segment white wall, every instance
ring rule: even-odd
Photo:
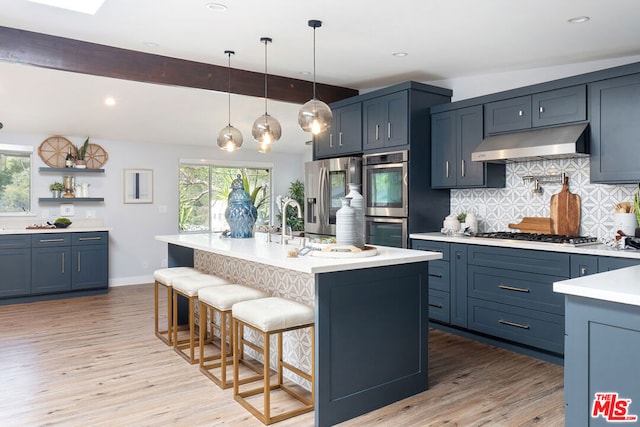
[[[75,203],[72,221],[76,223],[82,222],[90,211],[94,211],[97,218],[103,220],[105,226],[110,227],[110,286],[152,282],[152,272],[161,266],[167,255],[166,243],[156,241],[153,236],[164,234],[176,234],[178,230],[177,208],[178,202],[178,159],[199,159],[273,163],[273,195],[286,194],[291,181],[304,179],[303,162],[311,158],[310,153],[292,155],[272,153],[259,154],[250,143],[234,154],[220,151],[213,140],[211,147],[175,144],[171,145],[90,139],[92,143],[99,144],[107,151],[109,158],[104,166],[105,174],[76,177],[76,182],[90,182],[90,196],[95,197],[104,197],[104,203]],[[40,223],[60,216],[59,205],[50,203],[38,204],[38,197],[50,197],[49,184],[62,179],[58,174],[38,172],[39,167],[46,166],[37,153],[37,147],[50,135],[8,133],[3,130],[0,134],[0,144],[30,145],[34,147],[33,164],[33,184],[32,205],[36,216],[28,218],[29,223]],[[123,170],[126,168],[152,169],[154,193],[152,204],[123,204]],[[84,137],[67,137],[73,144],[82,144]],[[12,218],[0,217],[0,226],[7,221]],[[161,213],[162,207],[166,207],[166,213]]]

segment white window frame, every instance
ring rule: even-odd
[[[13,144],[0,144],[0,152],[7,154],[28,154],[30,163],[29,192],[29,211],[19,212],[0,212],[0,217],[31,217],[36,215],[34,208],[35,202],[33,187],[34,189],[34,170],[35,168],[33,158],[34,147],[30,146]]]

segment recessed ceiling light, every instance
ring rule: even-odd
[[[391,54],[393,55],[391,56],[400,57],[404,57],[408,56],[408,53],[406,52],[396,52]]]
[[[586,22],[590,20],[590,17],[586,16],[576,16],[578,17],[574,17],[567,20],[567,22],[572,23],[582,23]]]
[[[95,15],[102,5],[105,0],[28,0],[32,2],[69,10],[82,13],[88,14]]]
[[[298,74],[305,75],[310,75],[313,74],[309,71],[302,71]]]
[[[207,3],[205,6],[210,10],[217,12],[224,12],[227,10],[227,6],[223,4],[219,3]]]
[[[146,41],[142,43],[147,47],[151,48],[155,48],[159,47],[159,44],[154,42]]]
[[[104,101],[105,105],[110,106],[110,107],[116,105],[116,99],[113,97],[112,97],[108,96],[110,97],[106,97]]]

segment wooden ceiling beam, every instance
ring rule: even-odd
[[[188,87],[223,92],[227,92],[229,71],[226,67],[124,49],[66,38],[0,26],[0,60],[10,62],[57,70],[150,83]],[[273,75],[268,75],[269,99],[302,104],[312,98],[313,91],[312,82]],[[231,91],[236,94],[259,97],[264,97],[264,74],[232,68],[231,73],[232,84]],[[358,95],[358,91],[353,89],[317,83],[316,88],[318,98],[328,103]]]

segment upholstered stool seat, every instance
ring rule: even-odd
[[[266,293],[250,287],[236,284],[201,288],[198,292],[200,333],[199,337],[200,347],[199,359],[201,372],[223,389],[233,386],[233,381],[227,381],[227,365],[231,366],[233,362],[227,359],[232,356],[233,345],[227,346],[227,341],[233,336],[227,332],[227,322],[231,323],[230,318],[232,307],[235,303],[254,299],[268,297]],[[207,318],[211,319],[210,325],[215,328],[213,320],[217,312],[220,317],[217,328],[220,332],[220,352],[216,355],[205,357],[205,343]],[[220,376],[214,373],[220,367]],[[229,323],[229,332],[232,328]],[[214,336],[213,329],[210,335]]]
[[[195,336],[195,300],[197,299],[199,290],[206,287],[226,285],[230,283],[227,279],[211,274],[202,274],[176,278],[173,282],[173,324],[177,326],[178,309],[178,296],[181,295],[188,299],[188,314],[189,318],[188,322],[189,338],[179,341],[178,338],[178,327],[173,327],[173,343],[175,351],[187,360],[189,363],[194,364],[199,361],[195,357],[195,347],[196,343]],[[188,354],[183,351],[187,349],[190,350]]]
[[[237,303],[233,305],[232,310],[234,330],[234,398],[244,407],[266,425],[314,410],[314,309],[306,305],[278,297],[270,297]],[[305,372],[283,360],[282,339],[282,333],[303,328],[310,328],[311,338],[311,373]],[[243,343],[263,356],[263,387],[240,391],[240,385],[238,381],[238,365]],[[302,406],[271,416],[271,393],[279,388],[299,401]],[[284,368],[310,382],[310,397],[304,395],[283,383],[283,372]],[[270,351],[270,335],[277,335],[277,378],[275,384],[271,384]],[[245,339],[243,329],[248,328],[262,336],[263,348]],[[251,403],[248,398],[263,394],[263,407],[262,411]]]
[[[155,319],[154,328],[155,335],[168,345],[173,346],[172,315],[172,285],[175,278],[192,275],[203,274],[191,267],[172,267],[159,269],[154,271],[154,293],[155,297],[154,304]],[[159,321],[159,286],[165,286],[167,293],[167,328],[164,330],[160,330]]]

